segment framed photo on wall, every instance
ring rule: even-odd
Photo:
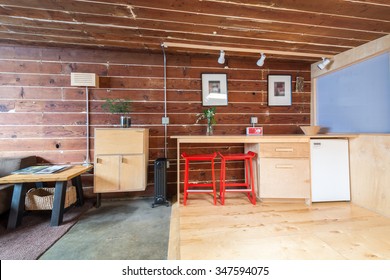
[[[228,105],[227,81],[227,74],[215,74],[201,73],[202,87],[202,106],[224,106]]]
[[[291,75],[268,75],[268,106],[292,106],[292,86]]]

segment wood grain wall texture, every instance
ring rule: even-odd
[[[59,163],[83,163],[86,157],[86,88],[70,86],[70,72],[97,73],[100,77],[100,88],[89,88],[90,148],[90,157],[93,162],[94,129],[101,127],[119,127],[119,116],[104,111],[101,107],[105,98],[124,98],[132,100],[132,126],[150,128],[149,175],[147,190],[143,193],[124,193],[120,196],[149,195],[153,194],[153,164],[155,159],[165,156],[164,143],[164,127],[161,123],[161,119],[164,115],[164,65],[163,54],[133,53],[118,51],[90,50],[86,49],[41,48],[37,47],[4,45],[0,47],[0,156],[5,157],[37,155],[40,162]],[[310,63],[303,61],[275,60],[268,58],[262,68],[256,67],[256,58],[228,57],[228,68],[217,64],[217,54],[193,56],[167,53],[167,112],[170,122],[167,128],[167,155],[170,165],[168,172],[168,194],[174,194],[176,190],[176,140],[168,138],[172,135],[205,134],[206,124],[202,122],[196,124],[197,114],[203,112],[201,92],[201,73],[226,73],[228,81],[228,106],[218,106],[216,110],[216,123],[214,134],[245,134],[245,128],[250,125],[250,116],[258,116],[258,125],[263,126],[265,134],[277,134],[300,133],[299,126],[310,122]],[[267,102],[267,74],[283,74],[292,75],[292,106],[282,107],[268,107]],[[205,147],[193,144],[185,146],[191,153],[206,152],[211,150],[230,151],[242,151],[242,146],[235,144],[212,145]],[[200,163],[194,176],[200,180],[207,177],[208,168]],[[85,184],[86,194],[92,194],[93,176],[90,174],[83,177]],[[298,75],[305,78],[304,92],[295,92],[295,80]],[[234,176],[239,177],[241,167],[239,165]]]

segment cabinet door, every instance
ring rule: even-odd
[[[145,190],[146,186],[145,162],[145,155],[122,155],[120,162],[120,191],[141,191]]]
[[[119,156],[115,155],[111,156],[105,155],[98,155],[95,160],[94,173],[95,173],[94,180],[94,192],[97,193],[117,191],[119,190]]]
[[[298,159],[262,158],[264,159],[260,159],[260,198],[310,198],[310,172],[309,159],[304,158]]]
[[[97,154],[141,154],[145,152],[145,140],[148,135],[147,131],[144,129],[131,129],[128,128],[124,129],[95,129],[95,150]]]

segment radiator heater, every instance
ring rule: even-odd
[[[158,158],[154,163],[154,201],[152,205],[153,209],[155,205],[166,204],[164,205],[169,206],[169,203],[166,198],[167,180],[166,176],[167,170],[167,159],[165,158]]]

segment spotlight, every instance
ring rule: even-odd
[[[327,58],[323,58],[322,62],[317,65],[317,67],[321,70],[323,70],[330,62],[331,61]]]
[[[261,57],[260,58],[257,62],[256,65],[260,67],[264,65],[264,62],[266,57],[264,53],[261,53]]]
[[[220,53],[220,55],[218,59],[218,63],[220,64],[224,64],[225,62],[225,54],[223,50],[221,50]]]

